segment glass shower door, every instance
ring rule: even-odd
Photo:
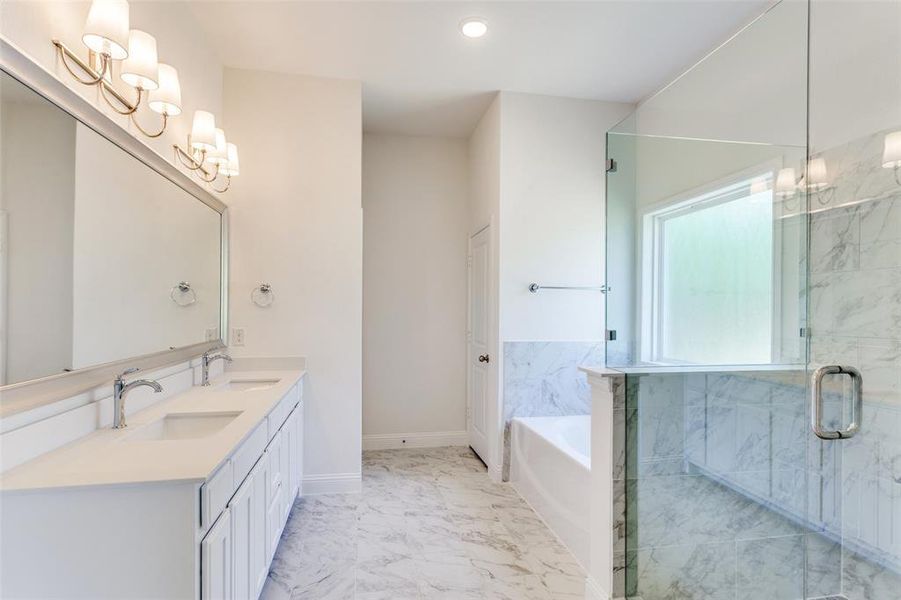
[[[847,367],[851,374],[827,374],[822,399],[825,430],[847,429],[853,421],[859,426],[848,439],[818,440],[812,445],[822,470],[819,493],[823,501],[819,519],[833,543],[829,551],[840,556],[841,569],[824,574],[843,597],[853,600],[901,599],[901,173],[899,169],[901,130],[901,2],[831,2],[813,1],[810,12],[810,71],[808,201],[810,236],[809,285],[810,369]],[[861,390],[854,388],[854,372],[861,374]]]
[[[615,409],[624,462],[615,469],[615,567],[621,575],[613,596],[657,599],[800,599],[901,600],[901,2],[814,2],[782,2],[652,98],[607,135],[608,157],[616,163],[607,175],[607,366],[626,372],[625,401]]]

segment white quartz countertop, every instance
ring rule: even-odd
[[[214,473],[219,466],[246,438],[288,392],[306,373],[302,370],[256,370],[252,371],[228,371],[211,381],[210,387],[196,386],[127,417],[127,428],[118,430],[107,427],[10,470],[0,477],[0,492],[59,488],[163,482],[201,482]],[[205,437],[186,439],[145,440],[130,438],[143,427],[171,414],[230,413],[241,412],[223,428]],[[228,381],[279,380],[273,386],[255,390],[227,390]]]

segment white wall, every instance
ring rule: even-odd
[[[234,356],[306,356],[309,374],[305,389],[306,416],[305,449],[306,487],[314,491],[359,489],[361,453],[362,319],[361,86],[359,82],[231,69],[225,71],[225,127],[242,143],[242,172],[230,190],[230,326],[246,329],[246,346],[231,348]],[[251,304],[250,291],[262,282],[272,283],[276,301],[266,309]]]
[[[222,114],[222,64],[210,46],[206,44],[194,15],[187,3],[175,2],[130,2],[130,26],[145,30],[157,38],[160,61],[171,64],[178,70],[182,94],[182,115],[170,119],[168,129],[160,138],[150,139],[135,131],[128,118],[115,114],[100,97],[96,87],[79,85],[58,61],[51,39],[59,39],[86,60],[87,48],[80,42],[90,1],[4,0],[0,5],[0,35],[21,49],[33,59],[103,111],[170,162],[175,163],[171,145],[178,143],[184,146],[195,108],[209,110],[219,118]],[[157,129],[160,117],[145,108],[139,111],[138,117],[145,129]],[[241,146],[241,138],[230,134],[229,139]],[[135,92],[126,86],[122,89],[128,98]]]
[[[39,99],[21,102],[2,102],[0,128],[5,149],[0,166],[0,211],[6,214],[8,231],[0,233],[6,236],[1,252],[5,252],[7,317],[0,344],[4,344],[5,378],[0,377],[0,385],[61,373],[72,365],[72,279],[75,158],[75,121],[62,111]]]
[[[465,353],[467,268],[465,261],[469,229],[468,196],[468,155],[466,141],[460,139],[366,134],[363,139],[362,193],[363,197],[363,419],[364,445],[383,446],[392,441],[384,438],[390,434],[410,434],[406,444],[457,441],[465,427]],[[446,434],[416,439],[416,434],[425,432]]]
[[[493,376],[497,384],[492,388],[491,421],[497,424],[497,435],[493,437],[489,468],[499,475],[503,434],[500,400],[503,396],[503,342],[529,340],[573,342],[602,340],[604,331],[604,296],[597,292],[528,292],[530,282],[549,285],[601,285],[604,281],[604,188],[606,131],[633,110],[633,105],[524,94],[501,92],[486,112],[470,139],[470,233],[492,223],[493,285]]]
[[[596,341],[604,338],[604,296],[596,291],[546,291],[533,294],[527,288],[530,282],[548,285],[575,286],[598,286],[604,283],[605,132],[633,109],[632,105],[503,92],[501,96],[500,295],[500,334],[502,340]]]

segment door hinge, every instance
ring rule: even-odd
[[[610,158],[606,160],[606,173],[615,173],[617,170],[617,163],[614,159]]]
[[[617,338],[617,334],[616,330],[609,330],[609,328],[606,332],[605,337],[607,341],[615,341]]]

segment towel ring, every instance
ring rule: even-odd
[[[188,306],[195,303],[197,299],[196,293],[191,284],[185,281],[181,281],[172,288],[170,292],[170,297],[178,306]]]
[[[270,284],[266,283],[262,283],[251,292],[251,300],[256,305],[264,308],[270,306],[274,301],[274,293]]]

